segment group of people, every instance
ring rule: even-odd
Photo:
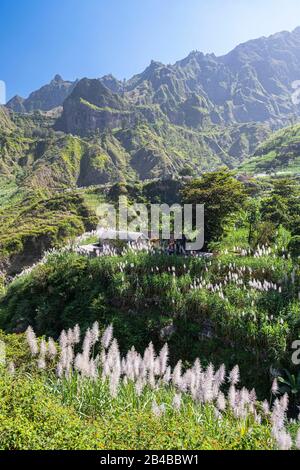
[[[168,240],[167,252],[170,256],[175,254],[180,255],[185,255],[186,253],[186,247],[187,239],[185,235],[183,234],[181,239],[176,239],[176,241],[174,237],[171,237],[169,241]]]

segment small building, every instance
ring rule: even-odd
[[[100,256],[102,253],[111,251],[112,253],[116,253],[121,252],[123,248],[130,244],[138,246],[143,246],[149,243],[149,239],[145,234],[140,232],[136,232],[118,231],[110,229],[101,229],[97,231],[97,236],[99,241],[94,243],[95,244],[82,245],[78,250],[79,253],[89,256],[94,257]]]
[[[107,243],[118,240],[118,241],[122,241],[126,243],[134,243],[145,242],[149,241],[149,239],[144,233],[140,232],[118,231],[110,229],[100,229],[98,232],[100,243],[102,242]]]

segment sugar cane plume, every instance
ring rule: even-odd
[[[275,433],[274,434],[277,444],[279,450],[283,450],[288,451],[286,450],[291,450],[293,444],[291,436],[285,429],[280,429],[282,430],[279,430]]]
[[[142,355],[133,347],[122,357],[117,340],[113,336],[113,327],[109,325],[101,336],[97,321],[91,329],[87,329],[83,339],[81,351],[77,352],[81,334],[79,325],[60,334],[58,346],[51,337],[46,341],[42,339],[39,347],[34,330],[30,326],[25,333],[32,356],[36,358],[37,368],[42,371],[55,368],[58,381],[70,380],[73,376],[77,381],[80,388],[86,381],[96,382],[100,381],[109,391],[112,400],[117,398],[123,387],[130,386],[139,400],[146,391],[153,393],[162,388],[171,389],[173,398],[168,405],[164,403],[158,404],[155,398],[149,403],[154,417],[160,418],[171,409],[178,412],[184,412],[185,397],[189,395],[199,407],[210,406],[214,416],[220,423],[227,413],[237,420],[246,420],[251,418],[253,423],[259,424],[264,420],[268,420],[272,429],[272,436],[277,449],[288,450],[294,447],[300,448],[300,430],[294,441],[286,428],[289,402],[287,393],[280,397],[277,380],[273,381],[272,392],[275,401],[271,407],[267,401],[258,402],[255,390],[249,390],[244,387],[238,388],[240,377],[239,367],[235,366],[228,374],[224,363],[216,370],[212,363],[204,368],[198,358],[190,368],[184,368],[181,359],[172,370],[169,364],[169,350],[166,343],[157,355],[151,342]]]
[[[165,406],[164,404],[160,405],[157,404],[156,401],[153,401],[152,406],[152,411],[155,416],[159,418],[160,417],[165,413]]]
[[[178,393],[174,396],[172,404],[175,410],[179,411],[181,407],[181,393]]]
[[[111,324],[110,326],[108,326],[103,335],[101,341],[102,346],[104,349],[108,349],[109,346],[113,336],[113,328]]]
[[[229,380],[232,385],[237,385],[239,382],[240,376],[239,371],[239,367],[236,365],[232,370],[229,375]]]
[[[73,338],[74,344],[78,344],[80,342],[80,338],[81,334],[79,325],[78,324],[76,325],[75,326],[73,330]]]
[[[40,343],[40,355],[43,357],[45,357],[48,349],[47,346],[47,345],[44,339],[42,339]]]
[[[49,338],[48,343],[48,355],[50,359],[54,359],[55,358],[57,354],[57,350],[56,345],[53,339],[51,338]]]
[[[95,344],[98,342],[99,336],[99,326],[98,322],[95,322],[93,325],[91,332],[92,334],[92,343]]]
[[[277,395],[279,391],[279,388],[277,379],[275,378],[273,382],[271,390],[273,395]]]
[[[27,342],[29,346],[32,356],[36,356],[37,355],[39,351],[37,341],[36,336],[32,328],[29,326],[26,331],[26,336]]]
[[[68,342],[68,338],[66,333],[65,330],[63,330],[60,335],[59,340],[59,344],[61,349],[63,349],[67,346]]]

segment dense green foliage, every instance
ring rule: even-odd
[[[246,199],[246,195],[244,186],[232,176],[234,175],[225,169],[220,170],[203,175],[201,179],[193,181],[185,186],[183,190],[183,202],[195,205],[200,204],[204,204],[205,219],[204,224],[205,244],[221,239],[224,231],[224,225],[230,215],[241,210]]]
[[[92,444],[95,449],[97,441],[95,429],[86,425],[75,413],[72,408],[64,407],[60,400],[48,392],[43,382],[38,379],[31,379],[24,377],[12,377],[2,372],[0,376],[0,425],[1,431],[0,450],[16,450],[59,449],[63,450],[70,449],[76,450],[89,448]]]
[[[71,239],[88,230],[92,230],[97,225],[97,219],[87,208],[82,197],[76,193],[69,192],[64,194],[56,195],[51,198],[36,194],[32,194],[16,202],[12,207],[9,200],[0,210],[1,223],[0,236],[0,264],[9,273],[14,274],[18,273],[25,267],[29,266],[40,259],[45,251],[53,247],[63,246]]]
[[[295,341],[300,339],[300,187],[300,124],[271,133],[271,127],[286,126],[293,112],[298,112],[291,101],[290,88],[282,78],[282,69],[291,82],[299,62],[300,28],[294,31],[252,41],[219,58],[195,52],[172,66],[153,62],[144,72],[123,83],[110,76],[67,83],[58,74],[50,83],[25,99],[16,96],[0,112],[0,326],[4,332],[0,332],[0,449],[249,449],[300,448],[300,432],[295,443],[297,424],[288,423],[286,416],[296,418],[300,401],[300,368],[291,360]],[[180,203],[205,204],[205,248],[213,257],[169,256],[158,251],[132,249],[95,258],[81,255],[79,244],[96,242],[95,233],[88,234],[84,242],[74,240],[80,235],[95,228],[101,218],[100,202],[117,203],[120,196],[126,196],[130,207],[134,202],[168,204]],[[112,323],[120,345],[112,341],[111,356],[95,342],[80,357],[81,340],[72,341],[72,328],[79,326],[89,339],[93,322],[102,331]],[[227,369],[239,364],[242,375],[242,386],[255,387],[258,397],[274,403],[272,419],[267,403],[257,402],[254,392],[234,389],[240,378],[223,377],[214,399],[201,396],[202,378],[210,394],[217,380],[211,362]],[[171,367],[180,361],[177,371],[166,381],[158,358],[153,354],[148,368],[145,349],[151,341],[158,352],[168,341]],[[58,351],[60,362],[56,364],[53,355],[45,361],[48,335],[58,339],[62,329],[69,330],[60,336]],[[40,337],[38,359],[22,335],[30,324]],[[132,357],[140,362],[136,384],[126,369]],[[225,408],[213,402],[222,388],[227,397]],[[117,391],[112,391],[113,368],[119,373]],[[285,412],[284,423],[276,415],[276,406]],[[173,406],[179,390],[182,394],[180,407]],[[120,352],[131,350],[121,364]],[[43,258],[46,251],[54,247],[59,249]],[[292,436],[286,434],[282,426],[288,424]],[[205,371],[199,372],[198,356]],[[270,383],[276,377],[273,387],[270,398]],[[1,356],[5,342],[6,360]],[[112,370],[105,375],[105,365]]]

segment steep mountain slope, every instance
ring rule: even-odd
[[[253,158],[241,165],[239,169],[242,171],[256,174],[263,173],[295,173],[300,174],[300,124],[297,124],[278,131],[270,136],[270,137],[257,148]]]
[[[14,126],[13,122],[12,122],[9,114],[4,106],[0,106],[0,133],[6,133],[11,131],[14,127]]]
[[[225,122],[232,121],[242,122],[253,121],[259,122],[269,121],[276,125],[281,124],[288,114],[299,113],[299,106],[293,104],[292,97],[293,90],[292,83],[299,78],[300,54],[300,27],[291,33],[287,32],[278,33],[272,36],[251,41],[241,45],[225,56],[217,58],[213,55],[204,55],[196,51],[183,61],[178,62],[175,66],[177,70],[183,72],[189,90],[198,93],[204,92],[204,96],[211,101],[218,110],[220,116]]]
[[[270,132],[268,126],[253,124],[232,125],[225,128],[218,126],[202,131],[174,125],[165,120],[149,123],[143,120],[123,129],[112,129],[102,133],[94,133],[86,137],[82,137],[52,130],[53,119],[40,113],[28,115],[13,115],[9,125],[16,127],[0,135],[0,175],[14,181],[18,186],[33,190],[52,191],[58,189],[65,189],[126,180],[142,180],[163,177],[175,176],[187,169],[196,176],[221,165],[236,166],[254,152],[259,143],[263,141]],[[122,112],[122,100],[119,105]]]
[[[52,119],[41,114],[10,116],[4,109],[0,107],[0,278],[4,275],[14,275],[40,258],[45,250],[65,243],[69,238],[80,234],[96,227],[96,218],[87,208],[83,199],[75,190],[80,167],[80,160],[88,145],[82,142],[77,138],[62,134],[55,134],[51,127],[53,123]]]
[[[196,175],[223,164],[234,166],[253,151],[257,144],[269,134],[269,128],[255,124],[233,125],[226,128],[218,127],[203,131],[173,125],[165,119],[152,123],[142,120],[131,127],[107,130],[84,137],[53,131],[55,120],[51,115],[40,112],[27,114],[9,113],[4,107],[0,109],[0,274],[13,275],[40,258],[45,250],[53,246],[58,246],[70,238],[96,226],[96,221],[86,208],[85,203],[75,189],[79,186],[87,186],[126,180],[130,181],[177,175],[184,169]],[[126,104],[121,98],[113,105],[124,111]],[[109,91],[105,93],[107,103],[114,98]]]
[[[300,62],[300,27],[291,33],[284,32],[242,44],[223,57],[193,51],[187,58],[172,65],[166,65],[153,61],[145,71],[129,80],[121,82],[110,75],[97,79],[83,79],[78,82],[65,82],[57,75],[50,84],[31,94],[27,100],[15,98],[7,106],[21,113],[11,119],[2,109],[0,126],[8,126],[8,121],[17,127],[29,127],[33,135],[13,133],[2,135],[0,169],[2,175],[18,174],[18,180],[27,185],[53,187],[99,184],[122,179],[146,179],[178,173],[187,166],[195,175],[223,164],[234,167],[253,154],[255,147],[269,135],[267,125],[281,126],[293,115],[299,115],[300,107],[293,98],[293,82],[299,78]],[[63,104],[63,113],[55,122],[55,115],[31,114],[36,107],[44,112]]]
[[[52,81],[38,90],[30,94],[30,96],[26,99],[19,96],[14,97],[5,105],[10,109],[19,113],[31,112],[37,110],[48,111],[62,105],[64,101],[72,91],[77,82],[64,81],[60,75],[56,75]]]

